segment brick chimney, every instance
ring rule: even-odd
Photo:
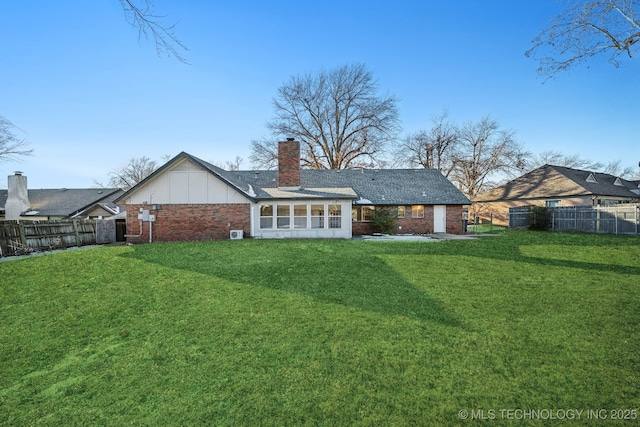
[[[287,138],[287,140],[278,143],[278,188],[291,189],[300,189],[300,143],[292,138]]]
[[[19,220],[22,213],[28,211],[30,208],[30,203],[28,198],[27,181],[27,177],[21,174],[22,172],[16,171],[14,175],[8,176],[8,187],[7,198],[5,206],[5,220]]]

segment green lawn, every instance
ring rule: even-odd
[[[606,410],[607,425],[636,425],[640,404],[640,240],[636,237],[524,232],[507,232],[471,241],[424,242],[299,240],[257,240],[153,244],[98,248],[52,254],[0,263],[0,424],[5,425],[342,425],[471,425],[471,418],[485,417],[487,425],[558,425],[558,420],[508,420],[526,413],[505,410],[538,410],[541,417],[562,416],[564,410],[585,411],[563,425],[597,425],[603,421],[587,417],[587,411]],[[634,418],[628,421],[610,420],[615,414]],[[469,419],[461,419],[461,410],[468,411]],[[628,413],[609,413],[618,408]]]

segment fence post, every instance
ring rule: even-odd
[[[78,226],[77,221],[79,220],[74,219],[72,222],[76,240],[76,246],[79,247],[81,246],[81,242],[80,235],[78,230]]]
[[[577,206],[574,206],[574,231],[577,231]]]
[[[19,231],[21,243],[23,245],[26,247],[27,245],[27,241],[25,232],[24,225],[22,221],[18,221]]]

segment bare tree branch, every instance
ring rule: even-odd
[[[20,129],[16,127],[13,123],[0,115],[0,162],[12,160],[19,160],[19,157],[24,156],[29,156],[33,155],[33,149],[27,149],[28,143],[25,139],[21,138],[16,135],[15,131]]]
[[[549,150],[532,157],[528,166],[528,169],[532,170],[546,164],[580,169],[595,170],[600,170],[604,165],[600,162],[593,162],[587,159],[582,158],[578,153],[574,154],[568,155],[559,151]]]
[[[128,190],[143,180],[154,172],[158,166],[156,161],[153,161],[146,157],[131,158],[128,164],[120,168],[114,169],[108,173],[109,179],[109,187],[120,188],[124,190]]]
[[[609,61],[617,67],[623,54],[631,59],[637,52],[637,44],[640,39],[640,0],[596,0],[592,1],[575,1],[564,12],[553,19],[548,27],[541,32],[533,41],[533,46],[524,54],[539,61],[538,72],[548,79],[560,72],[585,62],[593,57],[610,52]]]
[[[409,136],[401,143],[396,152],[396,157],[403,160],[413,166],[420,166],[426,168],[434,168],[440,170],[447,178],[453,170],[453,156],[460,142],[459,131],[456,125],[450,121],[448,109],[444,109],[440,115],[431,117],[431,128],[428,130],[421,130]]]
[[[174,29],[176,24],[166,26],[161,22],[166,16],[154,14],[151,8],[152,4],[151,0],[139,0],[142,4],[138,7],[135,0],[119,0],[123,9],[126,21],[131,25],[138,29],[139,38],[152,39],[155,44],[158,56],[165,54],[170,57],[172,56],[184,63],[189,64],[185,57],[180,54],[179,49],[187,51],[190,50],[174,35]]]

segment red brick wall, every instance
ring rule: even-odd
[[[406,206],[405,211],[405,218],[397,218],[397,225],[403,227],[396,232],[399,234],[429,234],[433,232],[433,206],[425,205],[424,208],[424,218],[413,218],[412,206]]]
[[[463,230],[463,220],[462,216],[463,212],[463,207],[459,205],[446,205],[446,232],[450,234],[462,234]]]
[[[127,235],[135,235],[140,234],[139,220],[137,218],[140,208],[149,209],[151,214],[156,214],[156,220],[153,224],[153,241],[177,241],[196,240],[229,239],[229,230],[243,230],[246,237],[250,235],[250,204],[179,204],[175,205],[163,204],[158,211],[150,210],[151,205],[127,205]],[[133,237],[127,237],[127,242],[138,243],[149,241],[149,222],[144,221],[141,236]]]
[[[356,236],[369,235],[373,234],[372,222],[354,221],[352,221],[352,236]]]
[[[397,227],[396,234],[429,234],[433,233],[433,228],[434,208],[430,205],[424,205],[424,218],[412,218],[411,206],[406,206],[405,218],[398,218],[396,221]],[[446,232],[453,234],[462,234],[462,217],[463,207],[459,205],[447,205],[446,208]],[[373,233],[372,222],[352,221],[352,234],[355,236],[364,235]]]
[[[298,141],[292,140],[278,142],[278,187],[300,187],[300,145]]]

